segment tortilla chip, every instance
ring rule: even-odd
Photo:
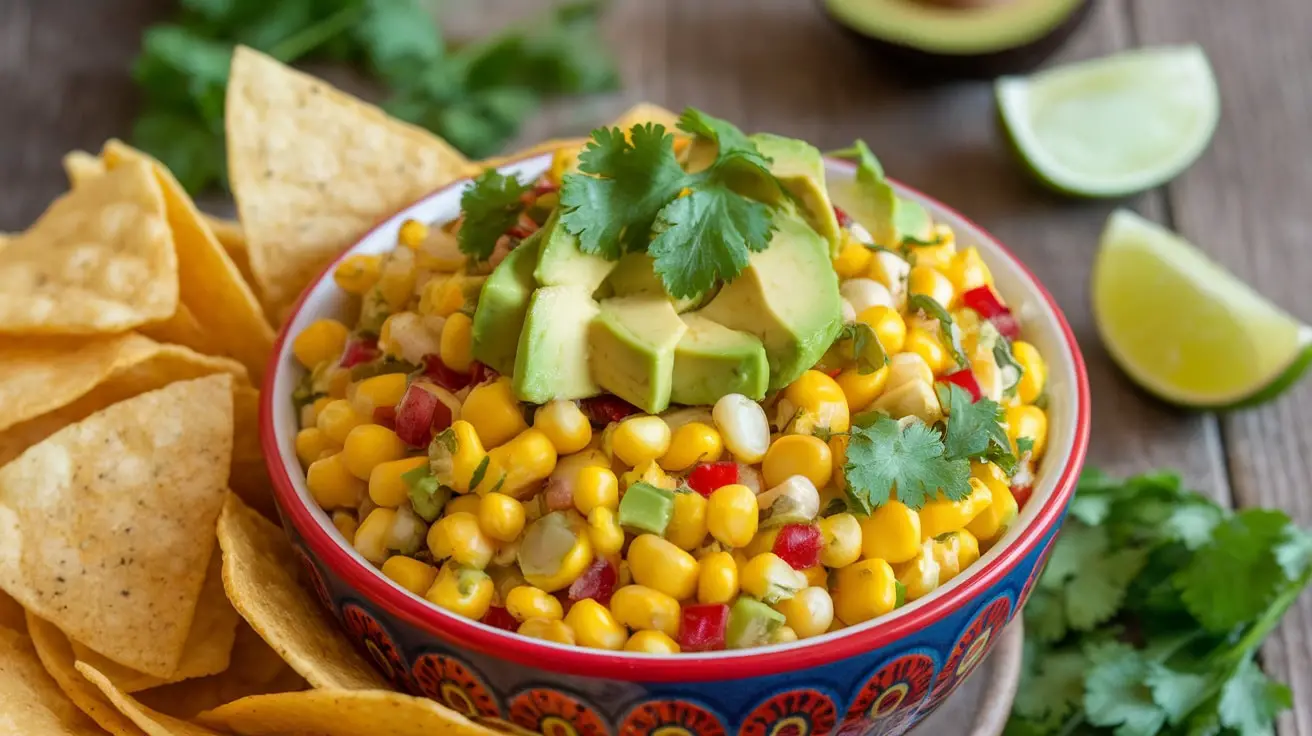
[[[527,148],[500,156],[479,161],[477,165],[481,168],[496,168],[517,161],[544,153],[551,152],[564,148],[572,148],[581,149],[587,142],[589,138],[571,138],[569,139],[556,139],[545,141]]]
[[[64,694],[58,684],[44,669],[31,640],[25,635],[9,629],[0,629],[0,733],[28,736],[104,736],[104,732]]]
[[[73,651],[78,660],[86,662],[105,675],[119,688],[129,693],[223,672],[229,667],[237,628],[240,617],[230,603],[223,588],[220,555],[213,554],[178,668],[168,677],[162,678],[138,672],[115,662],[77,642],[73,642]]]
[[[662,125],[669,131],[674,132],[677,126],[679,115],[661,106],[647,102],[640,102],[627,110],[609,126],[617,127],[626,132],[635,125],[649,123],[654,123]]]
[[[145,706],[115,686],[110,679],[86,662],[77,661],[76,668],[90,685],[98,689],[104,698],[148,736],[222,736],[210,729],[157,712]]]
[[[197,719],[200,723],[246,736],[357,736],[361,734],[386,734],[390,736],[494,736],[495,732],[472,722],[460,714],[432,700],[384,690],[320,690],[249,697],[200,714]]]
[[[94,179],[55,200],[33,227],[6,245],[0,271],[0,333],[35,334],[87,334],[117,332],[166,319],[175,312],[178,304],[178,265],[164,211],[164,196],[148,165],[135,164]]]
[[[272,485],[264,457],[259,428],[259,412],[260,392],[251,386],[239,386],[234,389],[234,439],[232,463],[228,486],[247,504],[277,524],[278,516],[272,493]]]
[[[237,267],[246,283],[252,285],[256,283],[250,269],[249,256],[246,238],[240,224],[235,221],[203,213],[202,217],[214,235]]]
[[[26,628],[25,621],[25,612],[21,605],[6,593],[0,590],[0,629],[6,629],[19,632],[25,632]]]
[[[111,173],[124,166],[145,164],[152,168],[162,190],[167,218],[176,250],[180,300],[196,317],[209,341],[219,353],[233,358],[244,364],[256,382],[262,377],[274,337],[272,328],[265,319],[259,302],[231,259],[210,230],[192,200],[167,168],[149,156],[117,140],[110,140],[104,145],[103,158]]]
[[[184,346],[203,354],[211,355],[219,352],[206,333],[196,316],[186,304],[180,302],[176,312],[165,321],[142,326],[138,329],[142,334],[160,342]]]
[[[218,373],[231,373],[238,387],[246,385],[245,368],[231,359],[208,356],[174,345],[162,345],[139,335],[129,335],[79,342],[67,339],[47,338],[0,339],[0,405],[21,407],[4,415],[4,423],[23,420],[0,432],[0,467],[30,447],[59,430],[113,404],[172,383]]]
[[[26,621],[33,645],[45,670],[71,702],[104,729],[117,736],[139,736],[143,733],[98,692],[75,668],[76,661],[69,639],[56,626],[28,611]]]
[[[94,154],[81,150],[72,150],[62,158],[62,165],[69,180],[70,187],[75,188],[81,186],[91,180],[106,173],[107,169],[103,160]]]
[[[384,112],[250,48],[236,47],[227,91],[226,122],[230,182],[248,243],[251,267],[268,313],[282,317],[299,293],[333,258],[383,218],[448,182],[479,170],[443,140],[418,127],[389,118]]]
[[[229,495],[218,523],[218,537],[223,556],[223,578],[229,598],[248,623],[285,661],[315,688],[368,689],[386,687],[386,683],[360,655],[317,601],[298,582],[299,565],[296,556],[281,530],[242,503],[235,495]]]
[[[178,668],[214,545],[214,526],[223,502],[232,442],[232,377],[221,374],[182,382],[120,402],[46,438],[0,470],[0,587],[38,616],[45,618],[76,640],[119,663],[148,674],[166,678]]]

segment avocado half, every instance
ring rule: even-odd
[[[920,79],[987,78],[1030,70],[1056,51],[1088,16],[1096,0],[820,0],[831,19],[866,42],[869,48],[892,63],[899,72]]]

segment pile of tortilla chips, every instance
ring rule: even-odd
[[[490,734],[489,730],[432,701],[393,692],[299,581],[297,557],[278,527],[258,435],[259,388],[275,336],[269,317],[283,318],[299,293],[335,256],[379,221],[427,192],[501,161],[470,163],[443,141],[248,48],[234,54],[226,111],[230,177],[241,224],[202,214],[168,170],[144,153],[111,139],[98,155],[75,151],[63,159],[71,187],[25,232],[0,235],[0,529],[0,732],[38,736],[110,734],[122,736]],[[623,128],[647,119],[673,126],[673,114],[642,104],[617,121]],[[520,155],[582,145],[571,140],[549,142]]]

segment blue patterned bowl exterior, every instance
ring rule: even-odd
[[[398,688],[431,698],[492,727],[551,736],[779,736],[901,734],[907,732],[948,697],[986,655],[1009,620],[1019,614],[1047,558],[1075,486],[1088,443],[1090,402],[1087,378],[1076,339],[1053,299],[1019,260],[977,226],[937,201],[899,185],[899,194],[922,202],[937,220],[953,227],[960,243],[976,245],[992,270],[997,285],[1025,321],[1026,336],[1048,360],[1049,446],[1031,500],[1003,539],[970,569],[935,592],[883,618],[806,641],[745,651],[663,656],[589,650],[544,643],[454,616],[402,590],[352,550],[308,494],[293,443],[298,426],[289,396],[303,372],[291,354],[289,338],[317,318],[341,314],[346,300],[329,277],[334,264],[305,292],[279,336],[262,391],[261,437],[284,527],[300,555],[309,585],[359,646]],[[408,216],[431,222],[455,216],[463,181],[422,199],[383,223],[344,254],[380,252],[394,245],[399,224]],[[503,171],[534,178],[550,164],[550,153],[506,164]],[[852,178],[852,166],[830,161],[827,174],[833,179]]]

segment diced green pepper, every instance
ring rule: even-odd
[[[748,648],[768,644],[771,640],[773,633],[783,625],[786,619],[784,615],[761,602],[748,596],[740,596],[731,608],[726,638],[726,648]]]
[[[672,516],[674,493],[642,481],[630,485],[620,502],[618,510],[618,520],[621,526],[637,533],[645,532],[663,536]]]

